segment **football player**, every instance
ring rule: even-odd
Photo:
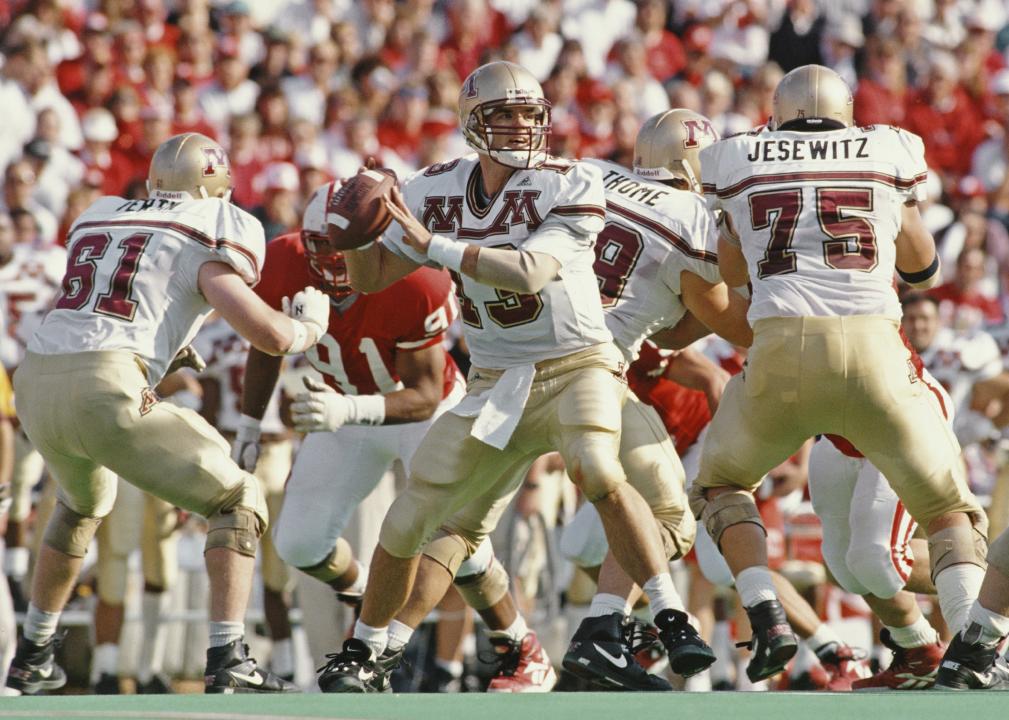
[[[281,559],[334,588],[341,599],[358,605],[367,580],[367,568],[357,561],[342,533],[360,501],[369,495],[398,458],[407,468],[419,443],[435,418],[462,397],[462,377],[442,344],[443,334],[455,316],[448,273],[425,269],[407,277],[380,293],[360,294],[349,287],[344,254],[331,248],[326,232],[325,211],[336,184],[331,182],[316,190],[305,210],[302,231],[281,236],[269,244],[264,279],[255,291],[269,304],[277,307],[295,284],[313,282],[330,297],[330,328],[306,354],[314,373],[306,383],[316,391],[299,397],[291,409],[296,429],[309,433],[299,448],[272,536]],[[249,350],[234,455],[244,468],[255,468],[260,452],[260,424],[280,371],[280,359],[254,349]]]
[[[191,132],[165,140],[152,157],[148,178],[149,199],[100,198],[81,215],[69,231],[68,262],[61,296],[31,339],[15,380],[21,423],[60,487],[57,505],[48,524],[35,572],[32,595],[21,639],[7,679],[7,686],[28,694],[63,686],[67,676],[54,662],[57,624],[93,535],[115,500],[116,475],[172,504],[207,517],[209,527],[205,555],[210,584],[210,638],[205,675],[206,692],[283,692],[297,688],[259,667],[243,643],[244,619],[258,541],[269,519],[257,480],[231,461],[228,443],[196,412],[161,402],[152,389],[178,360],[190,358],[185,349],[213,308],[254,345],[276,355],[299,353],[314,345],[328,325],[328,298],[311,286],[296,294],[281,314],[265,305],[249,288],[259,281],[265,247],[261,224],[229,202],[231,179],[227,155],[213,139]]]
[[[764,474],[815,434],[832,433],[849,439],[887,477],[911,514],[929,533],[931,571],[944,615],[954,628],[962,625],[983,576],[987,543],[984,513],[966,483],[957,442],[926,388],[908,368],[910,354],[898,334],[900,307],[892,284],[895,269],[911,285],[928,288],[939,280],[939,264],[933,240],[917,211],[926,171],[920,137],[888,126],[853,128],[851,90],[833,70],[813,64],[792,70],[777,84],[770,126],[714,144],[700,153],[711,206],[724,211],[718,259],[723,277],[734,287],[750,281],[754,290],[748,315],[755,335],[745,372],[729,382],[705,442],[698,478],[690,493],[691,506],[727,559],[754,631],[750,677],[771,675],[794,655],[798,644],[778,600],[767,565],[763,528],[751,494]]]
[[[599,511],[617,559],[651,599],[663,640],[671,646],[687,625],[674,608],[680,603],[665,562],[661,534],[654,524],[635,521],[650,511],[639,493],[628,484],[617,457],[625,386],[621,379],[624,362],[605,324],[592,264],[594,240],[603,226],[605,200],[598,168],[549,157],[550,108],[537,81],[524,69],[509,62],[493,62],[475,69],[460,90],[460,122],[468,143],[477,153],[419,171],[385,202],[395,221],[382,241],[346,253],[353,286],[373,293],[425,264],[452,270],[466,340],[473,362],[465,400],[436,421],[415,455],[406,491],[393,503],[383,525],[355,634],[324,670],[318,682],[324,691],[368,691],[383,686],[386,668],[402,653],[402,640],[390,636],[389,625],[409,598],[421,553],[431,565],[429,588],[437,603],[464,559],[473,553],[493,526],[482,513],[456,513],[477,498],[495,496],[503,503],[536,457],[550,450],[560,450],[572,478]],[[501,575],[485,573],[486,585],[469,588],[480,603],[501,592]]]

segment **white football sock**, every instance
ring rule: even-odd
[[[631,611],[631,604],[624,598],[608,593],[598,593],[593,596],[590,608],[588,613],[588,617],[601,617],[616,613],[625,616],[629,615]]]
[[[406,646],[409,642],[414,632],[414,629],[396,620],[392,620],[388,628],[388,641],[387,645],[388,649],[395,651]]]
[[[984,570],[979,566],[969,563],[958,563],[942,570],[935,578],[935,584],[943,617],[951,630],[956,631],[965,628],[971,606],[977,597],[983,580]]]
[[[832,643],[839,644],[840,640],[836,633],[825,623],[821,623],[813,634],[803,641],[806,646],[815,653],[826,646]]]
[[[385,650],[389,642],[388,627],[376,628],[367,625],[359,619],[355,624],[353,637],[363,642],[371,648],[375,658],[378,658]]]
[[[778,599],[769,569],[765,566],[757,565],[746,568],[735,576],[735,586],[744,606],[749,609],[764,601]]]
[[[939,641],[938,632],[931,626],[923,615],[919,614],[917,618],[911,625],[904,627],[897,627],[885,626],[894,642],[900,647],[907,649],[935,644]]]
[[[996,613],[986,608],[977,601],[972,604],[968,614],[968,621],[978,624],[982,630],[981,641],[986,644],[996,643],[1009,634],[1009,617]]]
[[[649,600],[654,617],[666,609],[685,611],[685,605],[675,586],[669,573],[665,572],[657,575],[646,581],[642,587]]]
[[[229,644],[244,637],[244,622],[217,621],[209,621],[210,630],[209,641],[210,647],[221,647]]]
[[[55,634],[61,612],[48,612],[41,610],[30,602],[28,608],[23,630],[24,637],[36,644],[41,645],[47,641]]]
[[[521,614],[517,614],[515,621],[507,628],[503,630],[491,631],[487,634],[491,637],[506,637],[515,641],[521,642],[530,631],[524,618]]]
[[[102,643],[95,646],[92,657],[91,674],[90,680],[92,685],[96,684],[103,674],[116,676],[118,672],[118,645],[114,643]]]

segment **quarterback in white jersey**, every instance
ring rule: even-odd
[[[191,132],[165,140],[152,157],[148,180],[150,200],[101,199],[84,212],[70,230],[68,260],[62,295],[31,340],[15,380],[23,426],[60,486],[57,504],[46,530],[24,632],[7,679],[8,686],[27,694],[62,686],[67,678],[53,660],[56,625],[93,534],[115,500],[117,476],[175,505],[207,517],[209,527],[205,555],[211,587],[210,640],[205,677],[206,692],[285,692],[296,688],[258,667],[243,643],[243,623],[258,541],[269,519],[258,482],[231,460],[227,442],[193,411],[160,402],[152,388],[172,367],[173,359],[190,357],[185,349],[212,307],[255,345],[272,354],[302,353],[326,331],[329,304],[319,291],[308,287],[293,298],[287,315],[271,310],[248,287],[259,280],[264,247],[261,225],[229,202],[231,175],[226,153],[213,139]]]
[[[449,268],[454,274],[465,336],[473,362],[466,398],[436,421],[415,454],[407,489],[390,507],[375,555],[355,636],[322,674],[319,686],[332,691],[364,691],[383,673],[380,657],[388,649],[388,626],[408,598],[421,551],[434,567],[425,590],[440,599],[464,557],[472,554],[489,531],[485,517],[452,515],[480,495],[495,494],[504,499],[515,476],[524,472],[535,458],[551,449],[561,451],[572,478],[599,510],[617,558],[661,610],[671,606],[672,586],[657,527],[628,520],[649,510],[638,492],[628,485],[618,460],[620,414],[626,388],[620,379],[624,363],[606,328],[593,269],[593,244],[603,224],[604,201],[599,170],[585,164],[554,160],[547,155],[551,110],[537,81],[524,69],[509,62],[493,62],[476,69],[460,90],[460,123],[468,143],[478,154],[419,172],[386,200],[394,221],[382,242],[346,254],[353,287],[374,292],[423,265]],[[525,642],[511,637],[506,653]]]
[[[946,619],[954,626],[961,624],[984,570],[986,524],[982,509],[966,485],[958,444],[927,389],[908,368],[910,353],[897,332],[900,309],[892,284],[895,269],[911,284],[927,287],[938,281],[938,260],[933,239],[923,224],[916,204],[926,175],[920,138],[888,127],[852,128],[852,94],[843,80],[828,68],[812,65],[794,69],[776,86],[770,129],[723,140],[700,153],[711,207],[724,212],[718,259],[723,277],[734,286],[750,280],[753,288],[749,317],[755,333],[745,372],[730,380],[706,438],[698,477],[690,492],[691,506],[725,555],[754,628],[753,680],[776,673],[796,651],[796,641],[784,616],[769,573],[761,523],[751,493],[763,475],[815,434],[833,433],[849,440],[885,475],[912,516],[927,528],[931,541],[951,550],[931,553],[932,572]]]

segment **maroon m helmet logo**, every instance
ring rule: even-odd
[[[703,120],[693,119],[683,120],[682,123],[688,135],[684,141],[684,147],[688,149],[698,147],[700,143],[700,138],[706,136],[717,139],[717,135],[710,121],[706,119]]]
[[[202,150],[205,156],[206,162],[203,172],[203,176],[214,176],[216,173],[216,167],[223,166],[225,170],[225,174],[230,177],[230,168],[228,164],[227,157],[223,149],[218,147],[203,147]]]

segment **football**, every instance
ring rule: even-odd
[[[326,214],[329,238],[334,248],[344,250],[357,248],[372,242],[386,230],[392,218],[382,199],[397,182],[396,172],[385,168],[363,170],[350,178],[330,199]]]

